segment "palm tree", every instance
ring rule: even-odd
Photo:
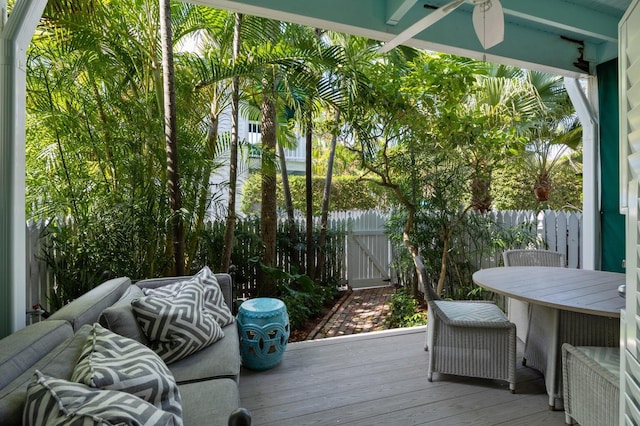
[[[552,188],[552,175],[555,167],[560,163],[567,152],[575,150],[580,146],[582,138],[582,127],[578,119],[570,99],[564,87],[562,77],[534,71],[528,71],[525,78],[528,83],[530,98],[536,101],[538,106],[535,118],[528,121],[528,126],[524,130],[525,142],[524,162],[534,179],[533,188],[538,203],[545,203],[549,198],[549,194]]]
[[[223,271],[228,271],[231,263],[231,259],[236,221],[236,213],[235,209],[236,199],[237,174],[238,156],[238,130],[239,108],[240,77],[235,75],[232,79],[231,120],[231,139],[229,169],[229,191],[227,215],[221,263],[221,267]],[[233,44],[233,61],[235,62],[240,54],[241,40],[240,36],[242,21],[242,14],[235,14],[235,18]]]
[[[475,63],[477,87],[465,104],[469,116],[467,132],[468,140],[460,146],[467,154],[474,170],[471,182],[471,195],[473,208],[478,211],[485,212],[491,208],[492,199],[491,194],[492,170],[516,149],[518,141],[518,131],[522,122],[527,120],[534,113],[537,102],[523,95],[529,87],[525,84],[523,69],[494,64]]]
[[[566,156],[567,152],[577,150],[582,140],[581,132],[582,128],[576,114],[540,122],[528,132],[530,139],[526,146],[525,163],[530,171],[532,171],[535,177],[533,188],[538,203],[548,202],[550,192],[553,187],[552,174],[556,166],[565,161],[569,160]]]
[[[311,30],[298,26],[278,24],[275,28],[273,22],[264,24],[273,31],[262,31],[263,36],[271,34],[273,38],[264,40],[260,45],[254,46],[252,52],[253,58],[262,58],[253,64],[262,77],[258,87],[261,109],[262,155],[261,172],[262,176],[261,237],[263,248],[261,262],[268,267],[276,266],[275,246],[276,214],[276,158],[278,110],[291,109],[304,118],[302,122],[309,123],[308,117],[317,109],[316,103],[320,101],[335,98],[332,87],[324,84],[323,71],[330,67],[335,67],[341,59],[341,50],[317,45],[318,41]],[[275,295],[275,285],[272,278],[264,275],[260,278],[263,295]],[[312,273],[313,250],[308,249],[307,273]],[[311,133],[307,130],[307,138],[311,137]],[[308,234],[312,226],[308,223]],[[308,244],[313,240],[308,236]]]
[[[31,212],[38,216],[68,215],[71,211],[79,229],[91,230],[99,239],[97,243],[86,235],[77,238],[85,244],[109,244],[114,255],[104,261],[114,272],[134,277],[153,276],[163,272],[170,273],[174,239],[166,226],[175,217],[167,202],[168,177],[166,173],[165,128],[158,3],[124,0],[120,2],[92,2],[90,13],[69,2],[52,2],[30,52],[28,67],[28,168],[33,177],[28,179]],[[193,89],[188,78],[190,71],[176,54],[177,129],[177,150],[184,161],[181,165],[182,216],[190,222],[197,202],[205,156],[202,152],[203,133],[201,123],[203,103],[193,101]],[[204,17],[211,9],[176,3],[172,9],[173,42],[177,43],[189,32],[204,26]],[[137,260],[123,266],[120,251]],[[39,165],[45,157],[51,166],[45,170]],[[58,167],[62,159],[67,167]]]
[[[177,125],[175,95],[175,86],[173,52],[173,41],[171,23],[171,0],[160,0],[160,27],[162,50],[163,89],[166,154],[168,195],[172,218],[171,222],[173,243],[174,265],[173,275],[178,276],[184,276],[185,255],[184,226],[181,216],[182,198],[180,183],[177,138]]]
[[[341,121],[341,109],[347,109],[353,105],[360,92],[365,90],[369,82],[362,70],[369,66],[376,56],[376,46],[366,39],[339,33],[330,33],[326,35],[331,45],[340,46],[344,51],[345,62],[342,67],[330,71],[329,78],[336,82],[337,87],[342,93],[342,102],[329,109],[334,111],[330,145],[327,161],[321,209],[320,229],[318,243],[318,255],[316,271],[317,276],[322,276],[324,270],[327,227],[334,164]]]

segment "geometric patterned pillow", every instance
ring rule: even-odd
[[[224,333],[211,312],[204,308],[202,287],[195,283],[186,283],[173,294],[165,297],[153,296],[148,296],[132,301],[132,308],[139,323],[150,342],[150,346],[163,360],[167,364],[177,361],[219,340],[224,337]]]
[[[172,374],[160,357],[150,349],[142,344],[132,339],[118,335],[96,323],[88,336],[78,361],[72,373],[71,380],[95,388],[126,392],[141,398],[152,404],[163,411],[174,414],[176,425],[182,425],[182,415],[181,400],[178,387]]]
[[[166,296],[175,294],[185,283],[195,283],[201,286],[204,291],[204,306],[212,312],[217,322],[223,327],[233,323],[235,319],[228,306],[226,305],[222,291],[215,275],[206,265],[199,272],[187,280],[155,288],[143,289],[145,295],[149,295]]]
[[[134,426],[149,425],[173,425],[176,418],[173,414],[165,412],[136,396],[123,392],[94,389],[81,384],[59,379],[47,377],[36,371],[34,380],[28,387],[25,407],[23,413],[23,425],[29,426],[54,425],[130,425]]]

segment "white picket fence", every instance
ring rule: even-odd
[[[360,288],[383,285],[394,281],[396,274],[390,267],[393,255],[390,242],[385,233],[384,227],[389,215],[384,211],[373,210],[371,211],[351,211],[331,213],[329,225],[347,230],[345,257],[343,264],[345,270],[337,274],[340,278],[347,281],[352,288]],[[489,213],[493,219],[504,227],[510,227],[526,223],[536,224],[534,231],[544,247],[564,254],[568,267],[581,268],[582,236],[582,217],[581,213],[546,211],[537,213],[530,211],[504,211]],[[41,236],[44,226],[44,222],[30,222],[26,224],[27,236],[27,245],[26,256],[27,268],[26,299],[27,303],[26,312],[32,311],[34,306],[39,303],[46,309],[49,297],[54,281],[53,275],[42,258],[42,251],[45,244]],[[501,265],[501,252],[477,259],[475,263],[478,269]]]
[[[542,248],[563,253],[568,267],[573,268],[581,268],[582,264],[583,235],[582,226],[582,214],[578,212],[551,211],[551,210],[537,212],[531,211],[508,211],[488,212],[489,216],[497,223],[506,228],[512,227],[526,223],[536,224],[534,231],[540,243],[540,247],[529,247],[532,248]],[[476,264],[478,268],[501,266],[501,252],[477,260]],[[504,247],[508,249],[521,247]]]
[[[48,267],[46,262],[42,257],[44,248],[46,244],[42,236],[42,232],[46,225],[44,221],[30,221],[26,225],[26,300],[27,324],[31,323],[31,320],[39,317],[36,304],[48,309],[49,305],[48,301],[54,285],[54,277],[52,272]]]

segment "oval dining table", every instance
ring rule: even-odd
[[[498,294],[524,301],[530,304],[531,313],[524,351],[525,364],[540,371],[544,375],[550,410],[562,405],[562,374],[561,347],[563,343],[569,343],[575,346],[599,346],[614,347],[619,345],[620,327],[620,310],[624,309],[625,301],[618,293],[619,286],[625,283],[625,274],[611,272],[555,267],[514,266],[490,268],[477,271],[473,275],[473,280],[476,285]]]

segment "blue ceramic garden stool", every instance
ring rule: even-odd
[[[290,334],[289,319],[285,304],[281,300],[273,298],[256,298],[245,301],[240,305],[237,316],[237,322],[240,338],[240,349],[243,365],[247,368],[259,371],[269,369],[280,363]]]

